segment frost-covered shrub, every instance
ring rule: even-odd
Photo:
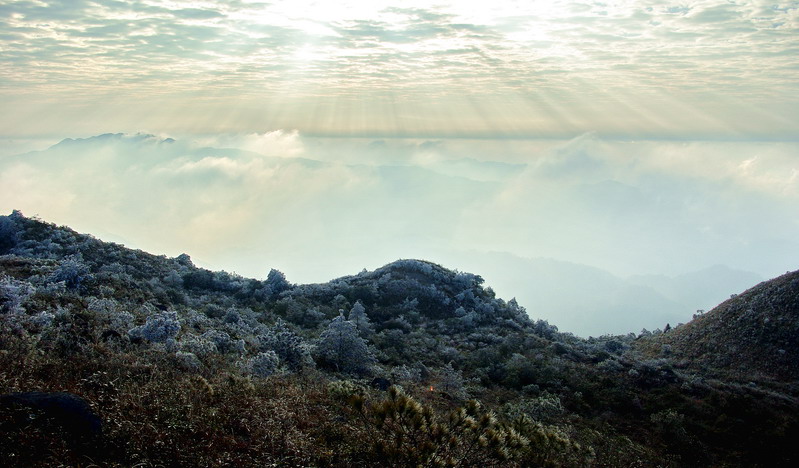
[[[48,283],[37,285],[36,291],[38,295],[47,298],[55,298],[62,294],[66,293],[67,289],[66,284],[62,281],[63,282]]]
[[[339,400],[346,401],[355,396],[363,396],[365,393],[365,389],[361,386],[351,380],[339,380],[328,383],[327,388],[328,394],[331,398]]]
[[[182,320],[185,326],[192,329],[196,330],[200,330],[204,328],[209,326],[213,322],[205,315],[200,313],[193,309],[189,309],[184,315]]]
[[[65,358],[71,358],[83,355],[90,344],[92,340],[91,336],[85,326],[85,321],[87,317],[85,313],[73,313],[70,311],[59,307],[55,312],[52,322],[49,326],[41,330],[39,346],[47,352],[51,352],[60,357]]]
[[[618,339],[610,339],[604,342],[604,347],[607,352],[613,353],[619,355],[628,349],[629,349],[629,345]]]
[[[213,329],[206,332],[202,335],[203,338],[214,343],[219,353],[225,354],[233,352],[241,354],[246,351],[244,340],[235,340],[231,338],[229,334],[223,331]]]
[[[202,368],[202,363],[198,357],[198,356],[191,352],[177,351],[175,354],[176,361],[179,367],[183,368],[183,369],[196,372]]]
[[[180,324],[177,318],[177,312],[162,312],[148,317],[145,324],[129,330],[129,335],[133,338],[142,338],[151,342],[166,342],[168,339],[176,337],[180,330]]]
[[[309,308],[287,299],[284,299],[279,302],[287,304],[287,309],[286,316],[287,320],[304,328],[314,328],[324,321],[326,318],[325,314],[313,307]]]
[[[212,341],[203,337],[191,334],[188,334],[183,336],[183,337],[179,344],[181,349],[186,352],[191,353],[197,356],[205,357],[218,352],[216,344]]]
[[[336,310],[341,310],[345,309],[350,308],[350,304],[346,297],[338,293],[331,302],[331,306]]]
[[[176,263],[183,266],[188,267],[194,267],[194,265],[189,255],[184,253],[181,254],[175,258]]]
[[[313,366],[313,361],[307,346],[303,339],[294,333],[282,322],[278,322],[275,326],[269,329],[264,333],[258,335],[257,339],[259,348],[261,352],[271,351],[275,352],[282,362],[292,371],[298,371],[306,367]]]
[[[393,367],[390,373],[392,381],[400,383],[418,383],[422,381],[421,372],[420,368],[409,367],[405,365]]]
[[[617,360],[612,358],[611,359],[607,359],[597,364],[597,368],[605,372],[620,372],[625,369],[624,365]]]
[[[0,279],[0,313],[21,313],[25,311],[22,305],[36,290],[30,283],[16,280],[7,276],[2,276]]]
[[[109,317],[115,314],[119,306],[118,302],[112,299],[103,298],[99,299],[90,299],[87,309],[90,311],[102,316],[106,316]]]
[[[207,317],[212,318],[221,319],[227,313],[226,309],[216,304],[211,303],[206,305],[204,312]]]
[[[511,420],[517,419],[523,415],[528,417],[535,421],[547,423],[548,422],[553,422],[565,414],[566,410],[558,396],[545,391],[536,398],[525,399],[512,403],[506,404],[503,408],[503,413]]]
[[[662,433],[669,438],[673,440],[684,441],[689,437],[685,427],[685,415],[679,413],[672,409],[668,409],[650,415],[650,420],[658,431]]]
[[[29,322],[35,327],[40,330],[51,326],[56,316],[52,313],[47,311],[43,311],[39,313],[29,317]]]
[[[382,323],[382,329],[394,329],[402,331],[403,333],[407,333],[411,332],[414,328],[412,324],[403,316],[399,316],[386,321]]]
[[[129,268],[117,262],[101,265],[98,275],[105,279],[105,280],[132,286],[132,285],[137,284],[135,278],[128,272]]]
[[[534,361],[518,353],[514,353],[505,364],[506,377],[505,378],[505,383],[513,387],[520,388],[535,382],[538,371],[538,367]]]
[[[110,320],[110,328],[117,330],[129,330],[134,323],[134,317],[131,313],[126,311],[122,311],[114,314]]]
[[[541,337],[546,338],[551,340],[556,339],[559,332],[557,327],[548,323],[546,320],[536,320],[533,324],[533,332]]]
[[[81,255],[74,255],[65,259],[61,263],[50,276],[50,282],[58,283],[63,282],[68,289],[76,290],[81,288],[85,283],[91,279],[88,268],[83,262]]]
[[[385,358],[397,363],[407,360],[405,355],[409,343],[406,334],[400,330],[394,329],[388,329],[382,331],[377,335],[373,337],[374,341],[385,354]]]
[[[211,278],[211,286],[213,290],[232,293],[241,290],[244,286],[245,280],[237,275],[222,271],[217,272],[213,272]]]
[[[519,305],[515,297],[508,301],[507,306],[512,316],[512,318],[519,322],[526,324],[530,324],[532,322],[525,308]]]
[[[252,374],[259,377],[267,377],[273,374],[277,370],[279,363],[279,358],[275,352],[271,351],[257,353],[258,354],[247,361],[247,370]]]
[[[167,338],[163,343],[163,348],[166,352],[171,353],[175,353],[179,351],[180,349],[179,344],[175,338]]]
[[[464,315],[460,317],[460,321],[462,325],[466,330],[470,330],[474,329],[477,325],[479,321],[479,316],[474,310],[464,313]],[[464,310],[461,307],[460,310]]]
[[[481,276],[470,273],[464,272],[458,272],[452,282],[452,284],[455,288],[463,290],[468,289],[476,288],[483,284],[484,280]]]
[[[433,275],[433,268],[432,264],[420,260],[412,259],[402,259],[392,263],[390,266],[392,266],[398,269],[403,269],[412,272],[421,273],[427,275]]]
[[[234,308],[230,308],[225,314],[222,318],[223,323],[232,324],[237,324],[242,321],[240,313]]]

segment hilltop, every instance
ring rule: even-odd
[[[689,323],[672,331],[644,341],[640,345],[651,355],[658,354],[665,350],[682,367],[708,374],[748,381],[774,380],[795,382],[799,377],[799,271],[794,271],[752,287],[741,294],[735,295],[707,313],[699,314]]]
[[[664,332],[581,339],[533,317],[514,300],[499,299],[478,274],[450,270],[429,261],[407,259],[324,283],[297,285],[273,268],[261,280],[196,267],[187,254],[171,258],[134,250],[16,213],[0,218],[0,392],[63,391],[82,396],[103,422],[105,439],[96,452],[71,447],[61,429],[33,422],[20,429],[13,414],[0,411],[0,426],[7,428],[0,439],[0,463],[46,467],[54,462],[127,466],[139,463],[173,466],[221,465],[384,466],[792,466],[799,458],[793,439],[799,434],[799,408],[793,373],[760,373],[744,385],[724,376],[729,362],[712,360],[691,365],[703,351],[685,344],[741,341],[735,351],[754,363],[783,348],[788,360],[796,350],[789,333],[767,328],[773,345],[763,348],[761,339],[744,340],[746,326],[733,332],[722,326],[728,313],[752,310],[745,318],[783,324],[796,312],[796,279],[792,274],[764,284],[686,325]]]

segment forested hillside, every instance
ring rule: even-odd
[[[764,349],[760,340],[709,322],[794,324],[797,296],[795,276],[786,276],[675,329],[585,340],[560,331],[511,300],[499,299],[479,275],[449,270],[423,260],[399,260],[380,268],[320,284],[298,285],[267,265],[262,280],[197,268],[187,255],[169,258],[132,250],[16,213],[0,218],[0,393],[65,391],[83,398],[102,423],[102,433],[80,438],[45,411],[0,403],[0,464],[7,466],[97,465],[104,466],[517,466],[792,466],[799,461],[799,406],[795,372],[718,372],[733,356],[708,358],[710,352],[745,355],[748,370],[765,362],[778,363],[765,369],[792,369],[796,346],[789,334],[779,339],[764,326],[775,345]]]

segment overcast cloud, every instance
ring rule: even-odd
[[[388,1],[197,2],[152,0],[123,2],[59,1],[11,1],[0,6],[0,101],[7,110],[0,123],[6,135],[90,135],[102,131],[262,132],[282,128],[322,134],[450,135],[469,136],[522,135],[572,137],[588,131],[637,137],[724,137],[793,138],[797,133],[799,98],[795,58],[799,53],[799,2],[724,1],[712,0],[673,4],[661,1],[577,2],[573,1],[403,2],[402,9]]]

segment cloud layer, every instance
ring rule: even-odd
[[[109,124],[115,129],[185,132],[252,131],[286,128],[325,134],[480,135],[544,135],[563,137],[595,130],[607,135],[667,136],[750,135],[777,139],[796,136],[799,104],[794,58],[799,52],[799,3],[707,0],[676,4],[660,1],[583,2],[502,0],[488,4],[424,2],[361,1],[329,2],[167,1],[151,0],[124,2],[21,0],[0,5],[0,101],[5,109],[15,109],[0,121],[7,134],[89,134]]]
[[[525,298],[533,314],[580,333],[636,331],[688,320],[692,312],[709,304],[682,304],[624,282],[619,278],[643,274],[677,275],[719,264],[771,277],[799,265],[799,167],[795,161],[799,143],[615,141],[589,134],[565,141],[513,140],[319,138],[278,131],[272,133],[211,136],[192,141],[145,135],[110,134],[81,140],[66,140],[45,151],[0,158],[0,212],[15,209],[137,248],[175,256],[185,251],[201,264],[261,279],[271,267],[279,268],[294,282],[320,282],[404,258],[423,258],[483,274],[504,296]],[[628,313],[622,318],[591,317],[584,304],[602,305],[601,314]],[[539,270],[550,263],[564,283],[541,289],[552,273]],[[527,277],[539,279],[522,288]]]

